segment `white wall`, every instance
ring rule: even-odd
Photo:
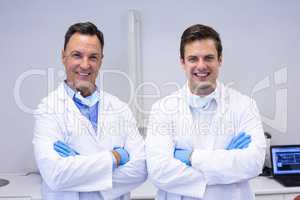
[[[203,23],[215,27],[222,37],[224,49],[224,59],[221,78],[225,83],[232,83],[234,87],[245,93],[254,97],[257,101],[265,122],[265,129],[273,134],[273,144],[300,143],[300,136],[297,132],[300,128],[298,117],[300,96],[297,87],[300,83],[298,76],[300,72],[297,60],[300,49],[300,43],[298,37],[300,33],[300,16],[299,12],[300,2],[296,0],[283,1],[279,0],[262,1],[258,0],[240,1],[216,1],[193,0],[175,2],[170,0],[162,1],[149,1],[143,0],[129,1],[105,0],[69,1],[49,1],[21,0],[17,1],[1,0],[0,5],[0,57],[2,69],[1,83],[3,90],[0,101],[1,109],[0,172],[24,172],[35,168],[31,144],[33,124],[33,119],[31,114],[25,112],[20,103],[15,100],[14,93],[14,87],[24,72],[32,72],[36,70],[47,74],[29,76],[23,81],[19,91],[22,103],[28,108],[34,109],[42,97],[47,95],[48,91],[47,76],[53,74],[55,85],[64,78],[60,58],[60,52],[63,45],[63,37],[70,24],[80,21],[93,21],[104,33],[105,39],[104,60],[103,69],[118,69],[126,73],[128,72],[127,43],[127,19],[128,9],[140,10],[142,22],[142,60],[144,81],[151,81],[159,85],[162,97],[175,89],[165,85],[167,82],[184,83],[185,78],[181,70],[179,62],[179,44],[182,31],[188,26],[195,23]],[[125,89],[128,84],[125,78],[120,76],[106,74],[104,87],[125,101],[129,99],[129,89]],[[270,86],[253,93],[252,91],[264,78],[269,78]],[[284,72],[287,72],[287,79],[280,84],[274,80],[275,74],[284,79]],[[157,98],[145,100],[145,108],[149,109]],[[147,88],[147,93],[154,94],[154,88]],[[279,104],[275,97],[276,93],[283,103]],[[283,109],[287,99],[288,110]],[[280,114],[276,116],[276,111],[281,109]],[[285,122],[285,113],[287,113],[287,122]],[[287,98],[283,92],[288,91]],[[264,81],[261,86],[267,86]]]

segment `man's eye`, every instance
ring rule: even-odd
[[[98,57],[96,56],[92,56],[91,55],[90,60],[94,61],[98,61]]]
[[[187,61],[192,62],[196,62],[197,60],[197,58],[193,57],[187,59],[189,60]]]
[[[71,57],[77,59],[81,58],[81,55],[77,53],[73,54],[72,53]]]
[[[215,58],[211,56],[209,57],[205,57],[205,60],[208,61],[213,61],[214,59]]]

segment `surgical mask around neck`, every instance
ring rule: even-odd
[[[215,92],[212,93],[206,96],[201,96],[195,95],[191,93],[190,94],[188,98],[188,102],[190,106],[194,108],[205,109],[209,106],[210,102],[215,98]]]
[[[82,104],[87,105],[85,106],[91,107],[95,105],[99,100],[99,98],[100,96],[98,91],[97,90],[93,92],[90,96],[84,97],[82,96],[80,92],[76,92],[74,97],[75,101],[79,102],[78,101]]]

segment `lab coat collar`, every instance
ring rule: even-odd
[[[214,92],[214,97],[213,101],[215,101],[217,109],[217,113],[222,114],[227,111],[229,101],[228,100],[229,97],[226,91],[228,88],[224,86],[225,85],[217,80],[216,88]],[[181,94],[183,95],[184,101],[186,105],[186,113],[187,112],[190,112],[190,109],[187,110],[187,109],[189,106],[188,99],[188,95],[191,94],[190,90],[188,86],[188,85],[187,81],[181,90]]]
[[[219,82],[217,80],[216,89],[210,94],[206,96],[210,96],[210,98],[213,98],[208,102],[209,106],[214,100],[218,105],[220,102],[220,87],[221,87]],[[188,82],[186,82],[183,88],[185,99],[189,106],[194,107],[195,107],[191,101],[191,99],[190,101],[192,95],[194,95],[190,90],[189,85],[188,87]]]
[[[102,133],[101,134],[102,130],[101,127],[105,127],[108,116],[112,116],[119,115],[121,111],[122,112],[123,112],[125,107],[118,103],[113,103],[112,97],[107,93],[100,89],[99,88],[99,93],[98,114],[98,126],[97,133],[96,135],[101,137]],[[85,126],[89,128],[89,132],[94,132],[92,125],[87,118],[83,116],[80,112],[80,111],[76,106],[73,100],[67,93],[64,86],[64,82],[62,82],[58,87],[56,91],[56,95],[55,95],[61,103],[55,103],[59,108],[59,110],[62,114],[66,110],[71,111],[68,113],[73,113],[83,121]]]
[[[72,100],[72,99],[76,92],[71,88],[64,82],[62,82],[58,87],[58,95],[59,93],[58,98],[61,100],[65,100],[69,98]],[[101,98],[99,100],[100,102],[103,96],[104,95],[102,90],[98,89],[98,87],[96,87],[96,89],[99,93],[99,97]]]
[[[74,95],[76,95],[76,93],[81,93],[77,91],[72,88],[67,84],[66,80],[63,82],[64,88],[69,96],[73,99]],[[96,86],[96,90],[92,93],[97,92],[99,93],[99,90],[97,84]]]
[[[67,84],[66,79],[64,82],[64,86],[67,93],[74,101],[74,98],[78,99],[83,104],[90,107],[94,105],[98,102],[99,102],[99,93],[98,88],[96,85],[96,89],[89,97],[85,97],[81,96],[80,92],[73,89]],[[93,105],[88,105],[91,103]],[[90,100],[87,99],[91,98],[90,99]]]
[[[97,134],[95,134],[95,131],[92,125],[88,119],[84,116],[82,115],[80,111],[75,104],[72,98],[73,97],[70,97],[66,90],[64,81],[58,86],[57,93],[58,94],[57,96],[60,101],[62,101],[62,103],[58,103],[57,105],[63,105],[64,107],[64,109],[62,111],[66,110],[67,111],[67,115],[71,116],[69,117],[71,118],[79,120],[81,125],[84,127],[86,127],[91,136],[93,137],[95,141],[99,138],[94,137],[97,135],[99,135],[99,129],[97,130]],[[98,108],[98,110],[99,112],[102,104],[101,103],[101,96],[102,92],[100,91],[99,90],[100,96],[99,94],[100,98]],[[100,113],[98,112],[98,127],[101,127],[99,123],[100,122],[99,117],[100,119]],[[73,120],[72,120],[73,122],[75,121]]]
[[[58,97],[57,98],[62,101],[64,101],[68,100],[70,102],[76,107],[76,106],[73,101],[72,97],[69,95],[68,94],[65,88],[65,84],[63,81],[58,87],[57,91],[58,95]],[[99,112],[101,107],[102,111],[101,113],[105,111],[108,112],[107,109],[109,107],[111,107],[108,98],[105,98],[106,94],[103,90],[99,89],[96,90],[99,92]],[[75,93],[74,90],[73,92]]]

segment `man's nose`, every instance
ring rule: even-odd
[[[80,67],[83,69],[88,69],[89,67],[89,61],[87,57],[84,57],[81,62]]]
[[[202,58],[199,58],[197,64],[197,66],[196,67],[201,70],[204,69],[208,68],[207,67],[206,63],[205,62]]]

